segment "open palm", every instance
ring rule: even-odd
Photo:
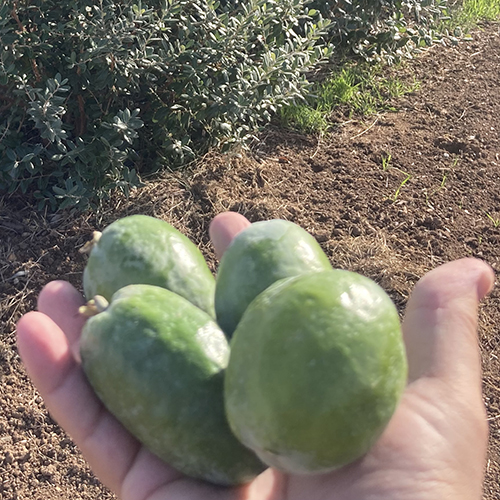
[[[401,403],[385,432],[371,451],[355,463],[329,474],[310,476],[291,476],[269,469],[247,486],[236,488],[221,488],[187,478],[149,453],[106,411],[87,382],[79,361],[78,342],[84,320],[77,312],[84,299],[70,284],[60,281],[49,283],[40,294],[37,312],[28,313],[19,321],[17,330],[19,351],[29,373],[52,415],[74,440],[99,478],[123,500],[355,500],[480,499],[487,440],[487,425],[481,395],[480,359],[476,333],[478,303],[493,287],[493,273],[487,265],[475,259],[463,259],[438,267],[419,281],[407,306],[403,328],[409,363],[409,382]],[[212,241],[219,256],[238,232],[250,223],[235,213],[225,213],[215,218],[210,229]]]

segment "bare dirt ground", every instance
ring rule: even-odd
[[[15,322],[22,314],[36,307],[36,298],[43,285],[53,279],[66,279],[81,289],[81,275],[86,259],[77,251],[90,237],[92,232],[127,214],[144,213],[166,219],[200,245],[214,271],[216,264],[207,234],[209,221],[220,211],[235,210],[254,221],[282,217],[302,226],[316,237],[336,267],[357,271],[378,281],[389,293],[402,313],[415,282],[427,271],[444,262],[466,256],[480,257],[500,272],[500,25],[490,23],[474,33],[474,40],[454,48],[437,47],[402,70],[407,78],[421,81],[421,89],[392,104],[399,110],[361,119],[338,116],[339,123],[331,134],[320,139],[271,128],[249,158],[207,156],[195,170],[167,176],[134,193],[130,200],[116,199],[101,215],[47,214],[36,213],[26,200],[5,197],[0,202],[0,499],[86,500],[114,498],[93,475],[78,449],[47,413],[42,400],[26,376],[15,346]],[[484,499],[500,499],[500,289],[496,289],[481,306],[479,335],[482,354],[484,397],[491,433],[488,459],[485,472]]]

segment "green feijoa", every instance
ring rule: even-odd
[[[252,300],[260,293],[277,280],[310,272],[331,269],[330,262],[315,239],[303,229],[292,222],[278,219],[254,223],[236,236],[222,257],[216,278],[215,305],[217,321],[228,337],[232,335],[241,317]]]
[[[114,292],[129,284],[147,284],[159,286],[170,290],[185,298],[215,318],[214,299],[215,280],[198,248],[184,235],[168,223],[159,219],[143,215],[134,215],[117,220],[104,229],[103,233],[98,233],[94,239],[83,277],[84,292],[88,299],[100,295],[110,300]]]
[[[229,354],[229,348],[226,338],[215,322],[204,312],[180,296],[166,289],[149,285],[129,285],[115,293],[109,305],[103,307],[104,298],[96,297],[92,306],[85,308],[101,310],[86,321],[81,338],[81,355],[83,368],[91,385],[108,410],[140,441],[153,453],[185,474],[221,485],[242,484],[252,479],[266,468],[253,453],[242,445],[230,431],[225,414],[223,396],[223,380]]]
[[[267,464],[290,473],[323,473],[350,463],[367,452],[377,440],[393,414],[406,384],[407,364],[397,310],[387,294],[373,281],[358,274],[339,270],[331,270],[281,280],[262,292],[248,307],[231,340],[231,353],[225,380],[226,411],[231,428],[240,441],[255,452]]]

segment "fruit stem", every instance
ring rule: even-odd
[[[92,240],[89,241],[82,247],[79,250],[80,253],[90,253],[93,248],[98,242],[100,239],[102,235],[102,233],[98,231],[94,231]]]
[[[109,303],[103,296],[97,295],[95,297],[79,308],[79,313],[87,317],[91,317],[105,311],[109,307]]]

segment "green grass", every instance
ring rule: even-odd
[[[284,107],[280,113],[280,124],[286,127],[293,128],[306,133],[324,133],[330,126],[328,118],[336,108],[341,107],[346,110],[350,116],[357,114],[367,116],[382,110],[394,110],[389,103],[393,99],[414,91],[419,88],[419,82],[406,83],[396,77],[388,77],[383,75],[383,68],[379,66],[373,66],[366,63],[351,64],[335,71],[322,82],[316,84],[307,104]]]
[[[485,213],[488,218],[493,224],[495,228],[498,228],[500,225],[500,219],[496,218],[495,218],[492,216],[487,212],[485,212]]]
[[[389,196],[388,199],[394,202],[396,202],[400,194],[402,189],[405,185],[411,178],[411,174],[408,173],[398,168],[391,165],[392,155],[388,154],[386,155],[382,155],[381,159],[382,161],[382,168],[385,173],[390,169],[399,172],[405,176],[404,180],[402,180],[392,196]]]
[[[280,110],[280,117],[281,125],[290,128],[296,129],[306,133],[323,133],[328,129],[329,125],[324,112],[307,105],[297,105],[295,106],[288,106]]]
[[[383,171],[387,171],[389,169],[392,156],[391,154],[386,155],[388,156],[383,155],[382,158],[382,163]]]
[[[405,184],[411,179],[411,175],[399,169],[397,169],[397,170],[405,175],[405,178],[400,184],[393,195],[388,199],[390,199],[394,202],[396,202],[401,191]]]
[[[482,21],[493,21],[500,20],[500,0],[463,0],[462,6],[453,14],[453,24],[469,28]]]

